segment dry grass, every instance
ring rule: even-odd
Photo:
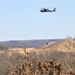
[[[62,67],[61,64],[54,59],[50,59],[50,60],[45,62],[41,62],[41,61],[36,63],[35,65],[35,62],[32,60],[30,60],[29,55],[27,52],[25,59],[24,58],[25,62],[22,64],[20,65],[22,66],[17,67],[19,66],[16,66],[16,70],[14,72],[10,72],[10,74],[8,75],[52,75],[56,74],[60,75],[61,71],[62,71]]]
[[[63,67],[62,73],[63,72],[70,71],[70,69],[74,71],[75,71],[75,51],[69,51],[63,52],[65,51],[61,51],[53,50],[55,51],[50,51],[46,50],[48,51],[35,51],[29,52],[28,58],[30,59],[28,60],[29,64],[33,65],[31,67],[29,67],[33,69],[32,73],[33,72],[35,74],[37,70],[37,66],[40,61],[43,65],[44,64],[47,62],[49,62],[50,59],[55,59],[58,63],[58,60],[60,64],[61,63]],[[19,66],[17,67],[22,69],[22,65],[25,65],[26,61],[25,62],[26,57],[24,57],[28,55],[25,54],[25,51],[24,52],[24,54],[22,54],[15,52],[17,53],[12,52],[8,52],[8,51],[4,53],[1,53],[0,56],[0,75],[4,74],[2,75],[9,75],[7,74],[11,71],[15,71],[16,70],[16,66]],[[47,72],[45,71],[45,73],[49,73]]]
[[[23,64],[22,62],[20,66],[16,66],[16,70],[12,72],[11,71],[9,75],[75,75],[74,70],[75,72],[75,65],[73,65],[72,60],[73,57],[75,57],[75,52],[71,52],[73,53],[69,52],[67,54],[69,55],[66,55],[66,53],[58,51],[54,51],[50,53],[50,56],[45,59],[45,55],[47,56],[47,54],[45,54],[44,55],[40,53],[39,57],[37,58],[36,59],[37,55],[38,54],[34,53],[34,56],[30,58],[30,55],[32,54],[27,54],[24,60],[26,61],[23,61]],[[62,59],[61,59],[64,55],[65,57]],[[40,57],[42,58],[39,58]]]

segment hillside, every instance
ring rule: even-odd
[[[75,73],[75,40],[71,39],[62,39],[56,42],[49,42],[48,44],[44,44],[43,46],[36,48],[36,50],[35,50],[29,54],[31,55],[35,55],[31,57],[32,56],[30,56],[33,60],[37,59],[35,60],[41,61],[45,61],[51,59],[55,59],[62,63],[63,67],[63,71],[67,72],[68,71],[73,70]]]
[[[49,42],[46,46],[46,44],[38,48],[38,49],[49,50],[75,50],[75,40],[71,39],[64,39],[60,40],[56,42]]]

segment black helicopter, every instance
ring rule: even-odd
[[[55,8],[52,10],[51,10],[47,8],[43,8],[39,11],[43,13],[46,12],[55,12],[56,10],[56,8]]]

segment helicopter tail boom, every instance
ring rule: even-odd
[[[56,11],[56,9],[55,7],[53,11]]]

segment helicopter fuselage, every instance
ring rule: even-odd
[[[42,9],[39,11],[43,13],[46,12],[55,12],[55,7],[54,10],[44,9],[46,8]]]

